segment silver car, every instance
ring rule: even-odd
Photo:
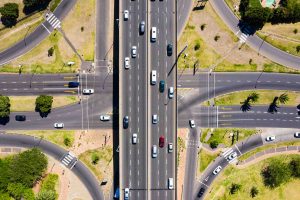
[[[268,136],[265,140],[268,142],[273,141],[275,140],[275,136]]]
[[[136,58],[137,52],[137,47],[136,46],[132,46],[131,52],[132,54],[132,58]]]
[[[54,127],[57,128],[63,128],[64,127],[64,123],[54,123]]]
[[[83,89],[83,94],[88,94],[86,95],[93,94],[94,93],[94,89]]]
[[[219,166],[216,168],[215,169],[213,172],[214,175],[216,175],[221,171],[222,167],[220,166]]]

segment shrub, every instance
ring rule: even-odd
[[[210,142],[210,147],[213,149],[218,147],[219,142],[216,140],[214,140]]]
[[[97,165],[100,159],[99,155],[95,153],[93,153],[92,156],[92,164],[96,165],[96,163]]]
[[[200,43],[198,41],[194,47],[195,52],[196,51],[200,49]]]
[[[294,29],[293,32],[295,34],[299,33],[298,32],[298,29]]]
[[[68,137],[64,137],[64,145],[68,147],[70,147],[72,144],[72,142],[70,138]]]
[[[241,189],[241,185],[239,184],[232,183],[231,187],[230,188],[230,194],[234,194]]]
[[[201,31],[203,31],[205,29],[206,25],[207,24],[202,24],[200,27]]]
[[[299,45],[295,47],[297,48],[296,49],[297,53],[299,53],[300,51],[300,45]]]
[[[54,48],[52,47],[48,49],[48,57],[49,57],[53,56],[54,50]]]
[[[217,42],[220,38],[219,34],[218,36],[217,34],[214,38],[215,41]]]
[[[258,191],[259,192],[257,188],[254,186],[253,186],[250,191],[250,196],[253,198],[258,195]]]
[[[82,33],[84,31],[84,27],[82,25],[81,30]]]
[[[298,156],[297,158],[293,158],[290,163],[289,165],[290,165],[291,172],[294,177],[296,177],[300,178],[300,159]]]

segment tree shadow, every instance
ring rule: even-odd
[[[44,0],[40,1],[36,4],[29,6],[24,6],[23,11],[23,13],[27,15],[32,13],[36,11],[40,11],[45,10],[48,6],[51,0]]]
[[[1,125],[5,125],[10,121],[10,117],[0,117],[0,123]]]
[[[39,109],[36,107],[35,108],[35,112],[39,112],[40,117],[45,118],[49,115],[48,114],[52,113],[51,112],[51,108],[48,112],[43,112]]]
[[[208,0],[198,0],[196,5],[193,9],[193,11],[202,10],[204,9],[206,4]]]
[[[269,105],[268,112],[273,114],[276,113],[277,113],[279,106],[277,104],[278,97],[276,96],[273,100],[273,102]]]
[[[250,103],[251,98],[249,95],[246,100],[243,102],[241,102],[242,106],[241,104],[240,110],[244,111],[242,112],[246,112],[252,109],[250,108],[252,107]]]

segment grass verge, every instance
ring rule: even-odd
[[[8,130],[7,133],[13,133],[29,135],[34,136],[47,140],[56,144],[64,148],[68,148],[73,145],[75,138],[75,131],[73,130]],[[70,141],[68,146],[66,146],[64,141],[67,137],[69,141]]]
[[[50,11],[53,12],[59,4],[61,1],[62,0],[52,0],[50,7]]]
[[[211,187],[213,189],[207,195],[205,199],[209,200],[212,199],[216,199],[223,200],[227,199],[234,200],[242,200],[253,199],[250,195],[250,189],[254,186],[258,189],[259,193],[254,199],[265,200],[265,199],[280,200],[288,199],[291,200],[295,200],[299,199],[299,195],[300,179],[292,179],[287,183],[280,186],[274,189],[271,189],[265,186],[261,175],[261,171],[268,163],[274,159],[280,159],[288,162],[294,157],[299,157],[299,155],[281,155],[271,158],[267,159],[243,169],[238,169],[231,166],[227,167],[218,177]],[[241,189],[236,194],[232,195],[229,194],[229,189],[232,183],[239,184],[241,185]]]
[[[258,132],[258,130],[254,129],[249,129],[231,128],[217,128],[216,130],[215,128],[211,134],[211,136],[209,139],[206,143],[210,144],[210,142],[215,141],[219,142],[217,143],[220,144],[224,144],[226,147],[231,146],[241,140],[242,140]],[[231,134],[235,135],[232,138]],[[238,141],[237,140],[238,138]]]
[[[18,112],[35,111],[35,101],[37,97],[38,96],[10,96],[11,107],[11,111],[14,112]],[[53,103],[52,108],[56,108],[61,107],[72,104],[78,102],[78,97],[76,96],[53,96]]]
[[[209,152],[202,148],[200,151],[200,156],[198,156],[198,160],[199,172],[203,172],[212,161],[218,156],[219,152],[215,152],[213,153]]]
[[[179,163],[180,159],[180,155],[183,151],[185,149],[185,145],[184,140],[180,137],[178,137],[177,140],[177,166]]]
[[[102,181],[106,175],[104,174],[108,173],[109,168],[112,168],[113,151],[112,147],[105,147],[97,149],[94,150],[90,150],[83,153],[79,156],[79,159],[82,161],[91,169],[98,179]],[[98,163],[92,163],[92,157],[93,155],[97,155],[99,159]],[[111,167],[108,166],[112,165],[111,166]]]
[[[215,105],[219,106],[240,105],[241,105],[241,102],[245,101],[250,94],[254,92],[256,92],[259,96],[259,98],[257,102],[252,104],[253,105],[268,105],[273,102],[274,97],[279,96],[284,93],[288,94],[289,100],[290,101],[287,101],[285,105],[289,106],[293,106],[298,104],[300,100],[300,92],[281,91],[267,90],[257,90],[255,91],[241,91],[228,94],[215,98]]]

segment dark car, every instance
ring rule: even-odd
[[[205,189],[204,188],[200,188],[199,192],[198,193],[197,197],[202,197],[205,191]]]
[[[26,121],[26,116],[24,115],[16,115],[15,118],[16,121]]]
[[[124,129],[127,129],[129,125],[129,117],[127,116],[126,115],[123,119],[123,125]]]
[[[142,21],[140,24],[139,28],[139,32],[141,35],[144,34],[145,30],[145,21]]]
[[[160,136],[159,141],[159,147],[162,147],[160,148],[164,147],[164,136]]]
[[[172,44],[168,44],[167,47],[167,55],[170,56],[172,55],[173,45]]]
[[[68,87],[75,88],[73,87],[78,87],[80,85],[79,82],[69,82],[68,85]]]
[[[159,90],[161,93],[164,92],[165,82],[164,80],[161,80],[159,84]]]

